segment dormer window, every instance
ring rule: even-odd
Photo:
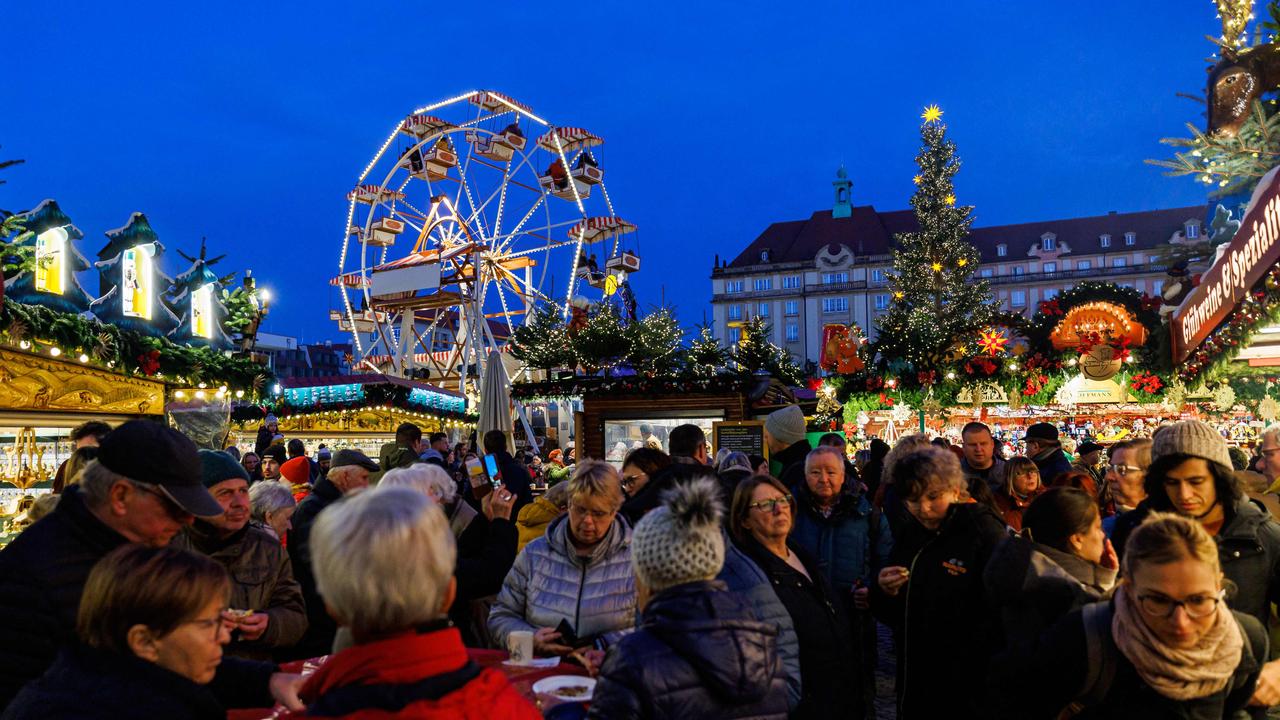
[[[996,252],[998,257],[1003,257],[1007,256],[1008,252],[1007,245],[1003,244],[999,244],[996,248]]]
[[[1108,234],[1101,234],[1099,238],[1100,247],[1105,248],[1111,247],[1111,236]]]
[[[771,262],[771,253],[770,249],[766,248],[760,251],[760,261],[763,263],[767,263]]]
[[[1187,239],[1196,239],[1199,235],[1199,223],[1194,221],[1186,224],[1185,229],[1185,235]]]
[[[1136,234],[1133,232],[1126,232],[1124,236],[1125,244],[1127,246],[1131,246],[1135,245],[1136,241]]]
[[[1054,251],[1056,247],[1056,240],[1054,236],[1050,235],[1047,235],[1042,238],[1042,251]]]

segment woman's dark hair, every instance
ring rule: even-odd
[[[790,497],[790,492],[783,483],[770,475],[758,474],[743,480],[739,483],[734,492],[730,509],[729,530],[735,540],[742,542],[750,536],[750,532],[744,527],[743,523],[750,513],[750,506],[755,489],[761,485],[769,485],[785,496]],[[795,508],[794,499],[788,504],[794,518]]]
[[[1087,532],[1099,513],[1097,502],[1088,492],[1072,487],[1054,487],[1035,498],[1022,514],[1022,528],[1029,532],[1033,541],[1067,553],[1075,554],[1069,542],[1070,535]]]
[[[660,450],[648,447],[642,447],[630,451],[623,462],[622,467],[633,465],[645,473],[651,478],[660,471],[673,463],[670,456]]]
[[[1156,511],[1176,512],[1164,487],[1168,472],[1194,456],[1182,454],[1173,454],[1156,458],[1147,469],[1144,482],[1150,506]],[[1225,512],[1231,513],[1235,504],[1244,496],[1243,490],[1232,472],[1218,463],[1205,460],[1214,479],[1215,489],[1218,501],[1223,504]]]

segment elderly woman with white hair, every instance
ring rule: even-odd
[[[533,631],[535,653],[545,656],[577,654],[590,669],[603,659],[603,647],[612,644],[635,625],[636,589],[630,562],[631,527],[618,514],[623,498],[618,472],[612,465],[597,461],[583,461],[570,481],[568,512],[551,522],[545,535],[530,542],[517,557],[489,617],[488,627],[497,644],[505,648],[509,634],[515,631]]]
[[[988,612],[982,574],[995,548],[1007,535],[1004,523],[986,504],[960,501],[967,484],[957,456],[945,449],[926,446],[895,458],[889,480],[902,499],[907,515],[894,537],[895,543],[886,566],[879,573],[871,594],[872,607],[880,619],[893,627],[899,644],[898,718],[936,717],[977,718],[981,709],[974,704],[983,693],[930,692],[943,677],[951,686],[971,689],[984,687],[985,660],[993,649],[983,621]]]
[[[443,468],[431,463],[418,463],[409,467],[390,470],[381,478],[380,487],[409,487],[422,493],[438,504],[447,515],[457,547],[456,577],[458,585],[457,599],[448,615],[462,631],[467,645],[484,645],[483,633],[472,625],[472,602],[497,594],[517,555],[518,530],[510,518],[516,496],[504,487],[486,495],[481,503],[483,515],[456,495],[456,485]]]
[[[284,541],[287,533],[292,527],[291,520],[298,504],[294,497],[291,485],[284,481],[260,481],[250,486],[249,491],[251,523],[275,536],[277,540]]]
[[[309,717],[352,718],[375,714],[380,717],[455,718],[483,716],[489,720],[540,719],[540,713],[495,669],[482,669],[469,660],[459,632],[445,617],[457,591],[454,579],[455,543],[444,513],[421,491],[392,486],[356,494],[327,509],[317,519],[310,538],[316,582],[328,611],[338,623],[350,629],[355,644],[330,657],[304,684],[300,693]]]

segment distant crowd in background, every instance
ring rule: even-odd
[[[466,443],[405,423],[374,459],[353,448],[306,447],[267,416],[251,452],[198,450],[186,436],[153,422],[86,423],[71,434],[76,449],[35,511],[41,518],[0,553],[0,718],[224,718],[228,708],[282,706],[283,717],[537,718],[542,714],[497,671],[471,662],[467,648],[517,649],[578,664],[598,681],[591,701],[555,707],[556,718],[872,718],[880,626],[891,630],[897,718],[1260,717],[1280,700],[1280,661],[1272,661],[1273,604],[1280,601],[1280,428],[1267,429],[1254,457],[1230,447],[1214,427],[1189,419],[1107,447],[1054,424],[1036,423],[1018,432],[1019,456],[987,424],[966,424],[957,443],[916,434],[850,454],[844,434],[828,433],[811,446],[799,406],[770,413],[763,427],[769,457],[712,451],[703,430],[692,424],[673,427],[656,443],[645,437],[616,463],[575,457],[575,448],[511,453],[511,438],[496,430]],[[327,656],[307,677],[280,671],[280,662]]]

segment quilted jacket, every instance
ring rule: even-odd
[[[633,627],[636,607],[636,592],[630,560],[631,529],[621,515],[616,516],[604,539],[592,549],[591,555],[579,559],[570,541],[567,513],[552,521],[545,535],[530,542],[518,556],[490,613],[488,624],[493,639],[501,647],[506,647],[508,634],[517,630],[535,631],[544,627],[555,628],[565,619],[580,639],[601,636],[610,645]]]

